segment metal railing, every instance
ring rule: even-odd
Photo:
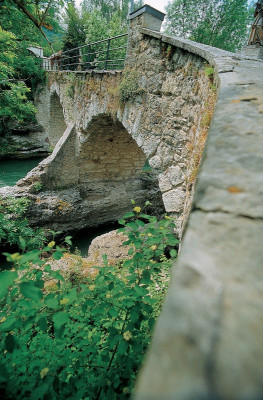
[[[43,60],[43,66],[46,70],[53,71],[60,71],[64,70],[69,71],[104,70],[114,70],[123,69],[126,56],[127,40],[128,33],[87,44],[62,52],[55,53],[49,58]],[[115,45],[112,45],[113,41]]]

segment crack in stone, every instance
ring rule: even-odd
[[[208,210],[201,208],[203,207],[198,207],[194,206],[192,210],[192,212],[196,211],[200,211],[206,213],[221,213],[231,215],[235,217],[239,217],[246,218],[252,220],[263,220],[263,217],[254,217],[250,215],[244,214],[235,213],[220,209],[214,209]]]

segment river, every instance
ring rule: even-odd
[[[8,160],[0,161],[0,187],[9,186],[14,186],[18,180],[26,176],[28,172],[38,165],[39,162],[43,160],[43,158],[34,158],[32,159]],[[118,225],[117,223],[115,224],[107,225],[94,228],[87,228],[78,232],[73,234],[71,251],[75,251],[76,247],[78,249],[82,257],[87,257],[89,247],[92,240],[96,237],[109,232],[120,227]],[[6,268],[8,264],[3,261],[6,259],[0,256],[0,263],[2,265],[2,269]],[[1,265],[0,266],[1,271]]]
[[[40,158],[25,159],[17,160],[4,160],[0,161],[0,187],[9,186],[14,186],[18,180],[26,176],[28,172],[38,165],[41,160],[42,162],[43,158],[44,157]]]

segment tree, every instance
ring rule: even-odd
[[[96,10],[100,12],[100,14],[107,20],[108,24],[116,14],[120,17],[121,21],[127,24],[127,20],[129,11],[130,0],[83,0],[81,6],[82,12],[90,12]],[[142,0],[137,0],[134,5],[135,9],[140,7],[144,4]]]
[[[85,35],[85,26],[83,18],[83,14],[76,8],[74,1],[71,1],[68,5],[66,9],[65,19],[66,27],[66,31],[65,35],[63,39],[63,51],[69,50],[82,45],[85,43],[86,36]]]
[[[27,17],[39,31],[49,44],[52,48],[52,44],[48,38],[43,28],[49,30],[53,30],[53,19],[56,13],[58,13],[60,9],[68,0],[60,0],[59,2],[55,0],[2,0],[1,7],[16,7],[21,13]]]
[[[14,3],[11,2],[7,3],[0,3],[0,24],[4,30],[11,32],[16,36],[20,48],[24,43],[25,48],[31,45],[41,46],[44,50],[45,55],[47,56],[54,52],[40,31],[28,18],[27,15],[22,12],[16,7]],[[63,32],[62,28],[60,27],[57,14],[52,11],[51,8],[49,15],[49,20],[52,25],[52,30],[48,30],[44,27],[42,28],[50,43],[52,43],[52,47],[55,47],[55,51],[61,50],[61,39]]]
[[[30,120],[34,115],[36,110],[33,104],[28,100],[27,96],[30,90],[22,80],[18,78],[15,68],[17,60],[17,54],[18,44],[15,35],[0,28],[0,107],[0,135],[3,135],[12,129],[19,123]]]
[[[68,69],[75,69],[80,59],[88,69],[96,63],[97,66],[102,67],[107,51],[107,40],[92,46],[87,46],[83,51],[81,55],[77,47],[82,45],[100,41],[109,37],[116,36],[127,33],[128,27],[127,21],[128,7],[129,0],[116,0],[112,1],[106,0],[96,0],[91,2],[90,0],[84,0],[79,10],[75,5],[75,1],[71,0],[66,9],[65,21],[66,25],[66,34],[63,41],[63,51],[67,51],[66,57],[64,57],[64,61]],[[125,56],[125,52],[127,37],[118,38],[118,44],[114,45],[115,49],[108,53],[109,58],[113,60],[122,60]]]
[[[251,8],[248,7],[247,0],[174,0],[166,7],[167,17],[166,30],[168,34],[180,36],[199,42],[227,50],[232,51],[242,47],[246,41],[248,33],[248,25],[251,18]]]

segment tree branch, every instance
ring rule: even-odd
[[[43,30],[42,31],[41,23],[36,19],[32,13],[31,14],[27,8],[26,8],[24,3],[20,0],[13,0],[14,4],[15,3],[19,10],[23,12],[33,23],[41,33],[50,46],[52,50],[53,51],[54,51],[53,47],[51,43],[48,39]]]

